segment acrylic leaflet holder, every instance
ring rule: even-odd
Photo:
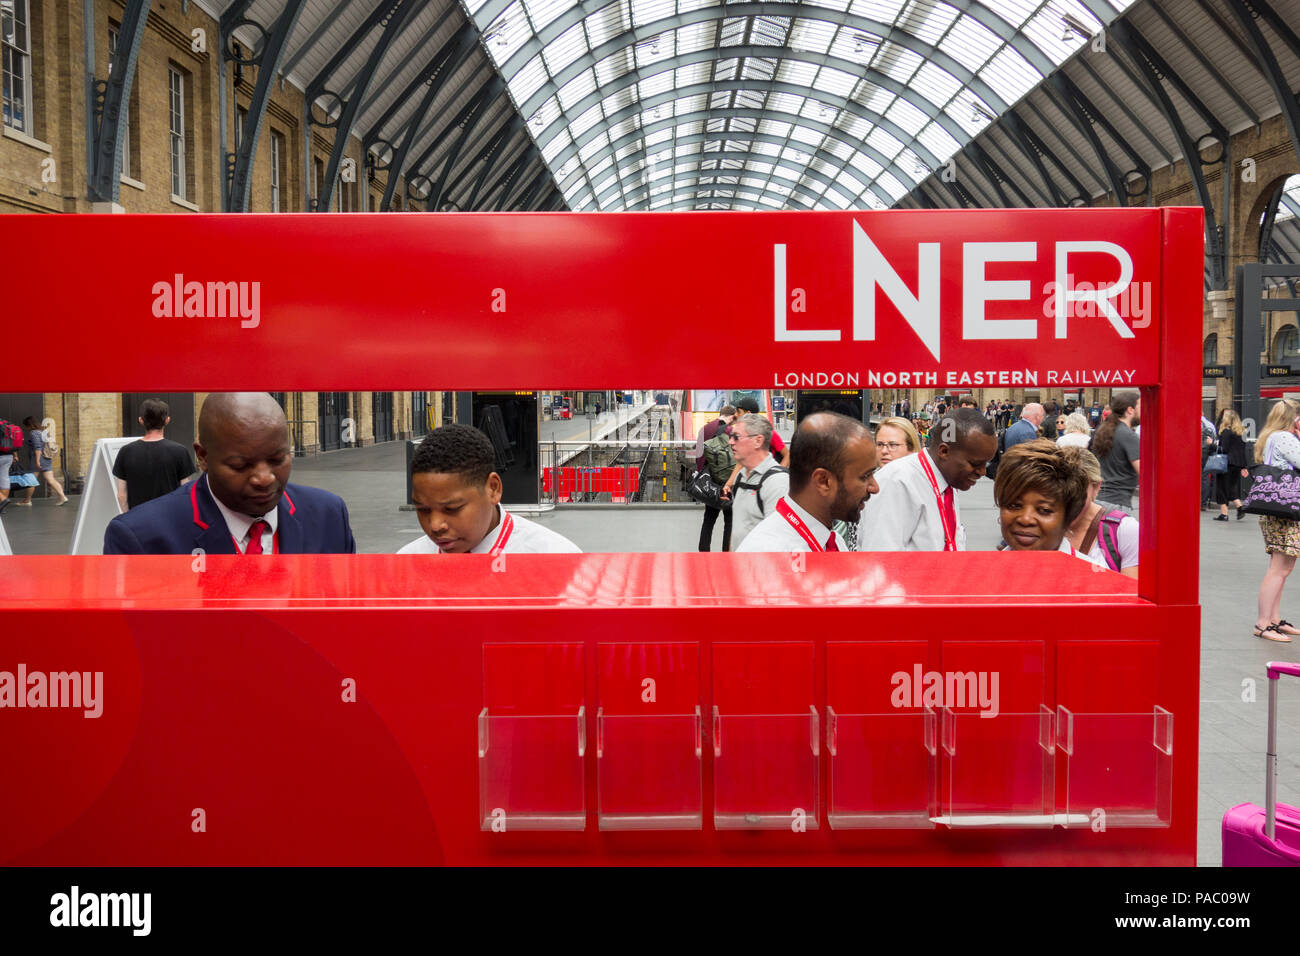
[[[933,710],[879,714],[839,714],[828,706],[826,731],[830,768],[828,806],[828,820],[832,829],[879,828],[933,828],[938,811],[937,770],[937,716]]]
[[[941,708],[941,757],[945,779],[943,813],[936,821],[957,827],[1052,827],[1056,822],[1054,784],[1055,743],[1053,711],[1041,705],[1037,713],[1002,713],[989,717],[977,711],[960,713],[948,708]]]
[[[586,742],[585,706],[568,715],[492,715],[485,706],[478,718],[478,744],[480,779],[480,816],[482,829],[498,831],[549,829],[583,830],[586,824],[584,761]]]
[[[693,714],[605,714],[602,707],[597,713],[598,818],[600,830],[701,829],[703,821],[701,788],[702,772],[702,719],[698,705]]]
[[[800,714],[721,714],[715,705],[713,712],[714,825],[716,829],[813,829],[817,828],[819,737],[819,718],[814,706]]]
[[[483,645],[484,682],[483,707],[477,718],[480,828],[497,834],[521,830],[583,830],[586,826],[586,709],[583,699],[584,647],[575,643],[534,644],[490,643]]]
[[[1158,705],[1148,713],[1076,714],[1063,707],[1058,707],[1058,749],[1066,756],[1066,804],[1063,825],[1100,828],[1133,827],[1168,827],[1171,822],[1173,775],[1173,714]]]

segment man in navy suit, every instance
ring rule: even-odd
[[[288,483],[292,459],[286,418],[278,403],[267,393],[214,393],[205,398],[198,421],[199,440],[194,446],[204,476],[114,518],[105,529],[104,554],[192,554],[197,548],[208,554],[356,553],[345,504],[338,496],[322,490]]]

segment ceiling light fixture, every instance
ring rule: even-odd
[[[1085,40],[1092,38],[1092,31],[1088,26],[1069,14],[1062,14],[1062,42],[1069,42],[1073,36]]]

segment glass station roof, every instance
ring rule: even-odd
[[[1132,0],[811,0],[796,3],[698,0],[466,0],[489,54],[572,210],[828,208],[890,207],[1026,94],[1128,6]]]

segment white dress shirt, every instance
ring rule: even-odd
[[[757,491],[750,489],[740,489],[738,484],[742,481],[756,485],[764,472],[777,465],[775,458],[769,453],[752,471],[746,472],[743,468],[732,493],[732,514],[733,518],[731,544],[733,551],[737,551],[747,535],[753,530],[768,516],[774,513],[777,502],[789,492],[789,475],[780,472],[762,483],[763,508],[760,513]]]
[[[747,535],[742,545],[734,550],[738,552],[791,552],[802,551],[809,552],[813,550],[788,520],[773,507],[763,520]],[[838,550],[844,551],[848,550],[842,537],[827,527],[787,495],[781,499],[804,524],[825,551],[828,539],[834,536]],[[769,485],[778,479],[769,479]]]
[[[265,521],[269,527],[264,527],[261,534],[262,554],[268,556],[274,553],[274,536],[278,527],[278,505],[260,518],[234,512],[224,505],[205,483],[205,488],[219,510],[241,554],[246,553],[252,526],[258,520]]]
[[[506,554],[529,553],[581,553],[580,549],[565,537],[537,523],[516,515],[511,515],[514,527],[503,550]],[[468,553],[481,554],[489,553],[502,532],[506,511],[499,503],[497,525]],[[418,538],[399,549],[398,554],[443,554],[434,541],[425,534],[421,534]]]
[[[1092,552],[1086,553],[1076,550],[1067,538],[1063,538],[1062,542],[1058,550],[1065,553],[1070,554],[1103,570],[1109,570],[1104,558],[1099,553],[1095,555]]]
[[[945,541],[942,518],[935,492],[921,464],[920,455],[929,455],[927,448],[919,452],[889,462],[874,474],[880,490],[867,501],[858,523],[858,551],[944,551]],[[956,519],[955,542],[957,550],[966,550],[966,534],[960,516],[959,496],[954,488],[953,506]],[[949,485],[930,456],[931,466],[940,497]]]

